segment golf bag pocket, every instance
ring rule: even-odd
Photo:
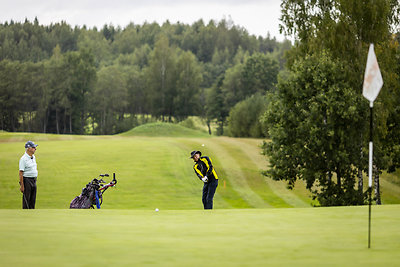
[[[86,196],[81,194],[82,195],[77,196],[71,201],[70,206],[71,209],[89,209],[92,205],[92,201],[90,198]]]
[[[73,199],[70,204],[70,208],[73,209],[88,209],[92,207],[93,209],[93,203],[94,193],[95,189],[89,184],[88,183],[87,187],[82,189],[82,193],[78,196]]]

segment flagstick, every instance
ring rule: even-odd
[[[372,200],[371,193],[372,195],[372,190],[373,154],[373,103],[378,95],[383,85],[383,81],[379,66],[374,50],[374,45],[370,44],[367,61],[365,73],[364,77],[363,92],[363,96],[370,101],[370,131],[369,154],[369,189],[368,187],[369,195],[369,214],[368,237],[368,248],[370,248],[371,236],[371,204]]]
[[[368,234],[368,248],[370,248],[371,238],[371,206],[372,198],[371,200],[372,188],[372,175],[373,149],[373,103],[371,100],[370,105],[370,133],[369,152],[369,190],[368,188],[369,194],[369,215]]]

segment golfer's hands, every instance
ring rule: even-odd
[[[24,191],[24,185],[23,182],[20,186],[20,190],[22,194]]]
[[[206,176],[205,175],[202,179],[203,182],[208,182],[208,177]]]

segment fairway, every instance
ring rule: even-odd
[[[15,133],[0,133],[0,167],[2,171],[2,179],[0,179],[0,209],[21,207],[21,194],[18,189],[18,161],[24,151],[23,144],[31,139],[40,144],[36,153],[39,173],[38,182],[38,195],[36,205],[37,209],[68,208],[72,199],[81,193],[82,187],[102,173],[116,173],[118,183],[116,187],[105,192],[102,209],[149,209],[153,210],[157,207],[161,209],[202,209],[201,196],[202,184],[193,171],[193,161],[189,159],[190,151],[199,150],[211,157],[220,179],[214,206],[221,209],[234,208],[310,207],[311,200],[302,183],[293,191],[287,189],[284,183],[278,183],[264,177],[260,172],[268,165],[265,159],[260,153],[262,140],[252,139],[237,139],[225,137],[198,137],[199,131],[182,131],[182,127],[159,129],[155,133],[170,133],[175,137],[167,136],[132,136],[132,132],[117,136],[64,136]],[[183,132],[188,137],[180,137]]]
[[[372,235],[372,248],[367,250],[367,206],[361,207],[273,209],[237,209],[204,211],[150,210],[146,211],[132,210],[0,210],[0,228],[1,266],[90,266],[289,266],[398,266],[400,262],[400,205],[373,206]]]
[[[243,208],[272,208],[311,207],[313,203],[308,192],[302,182],[298,182],[294,190],[288,190],[285,183],[274,181],[262,175],[261,171],[267,169],[267,160],[261,153],[260,146],[263,140],[255,139],[220,137],[210,137],[200,132],[166,124],[165,127],[157,123],[122,135],[110,136],[88,136],[56,135],[0,132],[0,167],[2,176],[0,180],[0,209],[17,209],[21,207],[21,196],[18,185],[18,162],[24,151],[23,145],[28,140],[33,140],[40,145],[36,153],[39,173],[36,209],[68,208],[72,199],[79,194],[85,185],[102,173],[116,173],[118,181],[117,187],[106,191],[102,207],[106,209],[137,209],[152,210],[156,208],[177,210],[202,209],[201,196],[202,183],[194,174],[192,160],[188,158],[191,150],[198,150],[211,157],[220,179],[214,202],[216,209]],[[381,179],[382,200],[384,204],[400,204],[400,185],[398,181],[398,174],[393,175],[382,174]],[[149,136],[142,136],[147,131]],[[365,176],[364,185],[368,184]]]

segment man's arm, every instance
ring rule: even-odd
[[[194,167],[193,167],[196,174],[201,181],[203,177],[203,176],[201,172],[198,168],[198,164],[195,164]]]
[[[205,158],[207,162],[206,163],[207,167],[207,171],[206,176],[211,176],[213,169],[213,167],[211,159],[209,157],[205,156],[204,158]]]
[[[24,190],[23,175],[24,171],[19,170],[19,175],[20,180],[19,182],[20,186],[20,190],[23,194]]]

